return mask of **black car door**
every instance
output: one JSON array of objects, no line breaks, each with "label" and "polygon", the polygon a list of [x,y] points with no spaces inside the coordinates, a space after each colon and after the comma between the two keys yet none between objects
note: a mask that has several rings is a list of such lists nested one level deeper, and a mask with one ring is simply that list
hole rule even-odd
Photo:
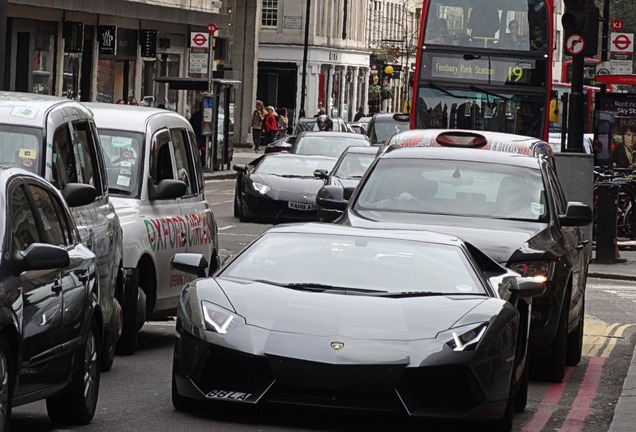
[{"label": "black car door", "polygon": [[[568,256],[567,259],[571,265],[572,277],[572,288],[570,310],[578,310],[581,301],[583,297],[586,282],[585,277],[585,271],[587,260],[587,251],[584,246],[582,232],[579,227],[571,227],[560,226],[560,230],[562,234],[564,243],[564,248]],[[550,165],[546,165],[547,172],[551,190],[554,198],[557,214],[562,215],[566,214],[567,203],[556,174]]]},{"label": "black car door", "polygon": [[87,291],[91,285],[96,283],[94,270],[91,266],[91,261],[86,259],[87,249],[79,250],[74,243],[71,229],[72,225],[57,195],[39,185],[29,184],[29,189],[34,207],[39,214],[47,236],[46,243],[64,247],[68,251],[71,262],[71,267],[62,270],[62,295],[64,307],[62,314],[62,330],[61,334],[65,361],[70,365],[72,349],[82,345],[82,337],[83,323],[86,319],[88,303]]},{"label": "black car door", "polygon": [[[62,361],[62,341],[63,301],[62,288],[64,281],[63,273],[59,269],[49,270],[26,271],[19,276],[23,297],[23,314],[21,321],[23,335],[21,353],[19,386],[16,390],[15,396],[25,395],[45,388],[62,380],[67,370]],[[9,231],[11,232],[11,239],[8,246],[12,256],[24,250],[33,243],[46,242],[42,220],[34,210],[27,187],[24,183],[17,181],[8,190]]]}]

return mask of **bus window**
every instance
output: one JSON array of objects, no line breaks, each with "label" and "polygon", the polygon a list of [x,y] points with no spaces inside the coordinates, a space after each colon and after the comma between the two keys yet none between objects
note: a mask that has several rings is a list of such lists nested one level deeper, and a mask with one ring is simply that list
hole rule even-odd
[{"label": "bus window", "polygon": [[424,44],[450,45],[508,50],[547,51],[549,46],[549,34],[550,12],[545,0],[490,0],[486,2],[479,0],[467,0],[459,4],[456,0],[431,0],[426,20]]}]

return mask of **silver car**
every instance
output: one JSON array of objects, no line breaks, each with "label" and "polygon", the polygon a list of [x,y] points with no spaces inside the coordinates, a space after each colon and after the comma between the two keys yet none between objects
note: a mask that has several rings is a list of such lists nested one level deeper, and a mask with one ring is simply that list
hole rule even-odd
[{"label": "silver car", "polygon": [[109,181],[108,186],[116,210],[121,220],[124,233],[124,267],[127,275],[123,307],[124,319],[122,336],[118,346],[120,353],[133,354],[137,346],[137,333],[146,320],[175,315],[182,287],[189,281],[184,273],[171,269],[170,260],[176,252],[194,252],[203,254],[210,263],[210,272],[218,267],[218,245],[217,226],[212,210],[204,195],[205,189],[202,168],[196,145],[196,139],[190,123],[180,115],[168,110],[111,104],[87,103],[86,105],[94,114],[104,152]]},{"label": "silver car", "polygon": [[96,289],[104,320],[102,370],[110,369],[114,360],[115,349],[122,327],[122,309],[119,302],[124,287],[122,232],[119,219],[109,198],[107,176],[102,151],[91,112],[79,103],[66,99],[43,95],[9,92],[0,92],[0,164],[22,168],[39,175],[52,183],[66,197],[75,183],[88,184],[96,188],[97,195],[93,203],[70,208],[83,243],[95,253],[98,265],[99,285]]}]

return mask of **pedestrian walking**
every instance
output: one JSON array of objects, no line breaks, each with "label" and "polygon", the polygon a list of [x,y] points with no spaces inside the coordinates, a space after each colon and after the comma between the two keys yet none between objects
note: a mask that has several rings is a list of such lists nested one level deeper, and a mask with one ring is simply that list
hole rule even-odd
[{"label": "pedestrian walking", "polygon": [[257,99],[255,109],[252,115],[252,122],[250,127],[254,144],[254,151],[258,153],[260,142],[263,123],[266,113],[264,109],[264,105],[262,101],[258,100]]},{"label": "pedestrian walking", "polygon": [[265,144],[267,145],[273,142],[275,138],[278,131],[278,124],[274,107],[269,106],[265,109],[267,113],[264,120]]},{"label": "pedestrian walking", "polygon": [[200,152],[200,158],[202,166],[205,167],[206,163],[206,137],[202,135],[203,115],[203,109],[202,102],[200,99],[195,106],[199,109],[191,115],[189,121],[194,131],[197,142],[197,146]]}]

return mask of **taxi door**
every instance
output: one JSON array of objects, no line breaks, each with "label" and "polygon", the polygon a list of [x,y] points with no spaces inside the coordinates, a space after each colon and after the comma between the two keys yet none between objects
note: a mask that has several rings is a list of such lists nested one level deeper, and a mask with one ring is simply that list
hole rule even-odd
[{"label": "taxi door", "polygon": [[[159,197],[150,200],[144,222],[155,262],[157,287],[155,311],[161,311],[173,308],[177,301],[184,283],[184,273],[171,269],[170,262],[175,253],[187,252],[188,228],[185,220],[182,216],[179,202],[182,198],[175,198],[166,199]],[[170,130],[162,129],[154,133],[152,138],[149,164],[151,181],[156,186],[161,180],[170,179],[179,179],[185,174],[177,172]],[[140,275],[140,283],[143,287],[143,275]]]},{"label": "taxi door", "polygon": [[183,179],[188,187],[186,194],[180,200],[181,212],[188,228],[187,252],[202,254],[210,261],[214,247],[215,234],[214,217],[210,206],[205,197],[205,186],[200,158],[196,146],[196,139],[184,128],[171,129],[171,136],[175,153],[175,158],[178,172],[182,174]]}]

